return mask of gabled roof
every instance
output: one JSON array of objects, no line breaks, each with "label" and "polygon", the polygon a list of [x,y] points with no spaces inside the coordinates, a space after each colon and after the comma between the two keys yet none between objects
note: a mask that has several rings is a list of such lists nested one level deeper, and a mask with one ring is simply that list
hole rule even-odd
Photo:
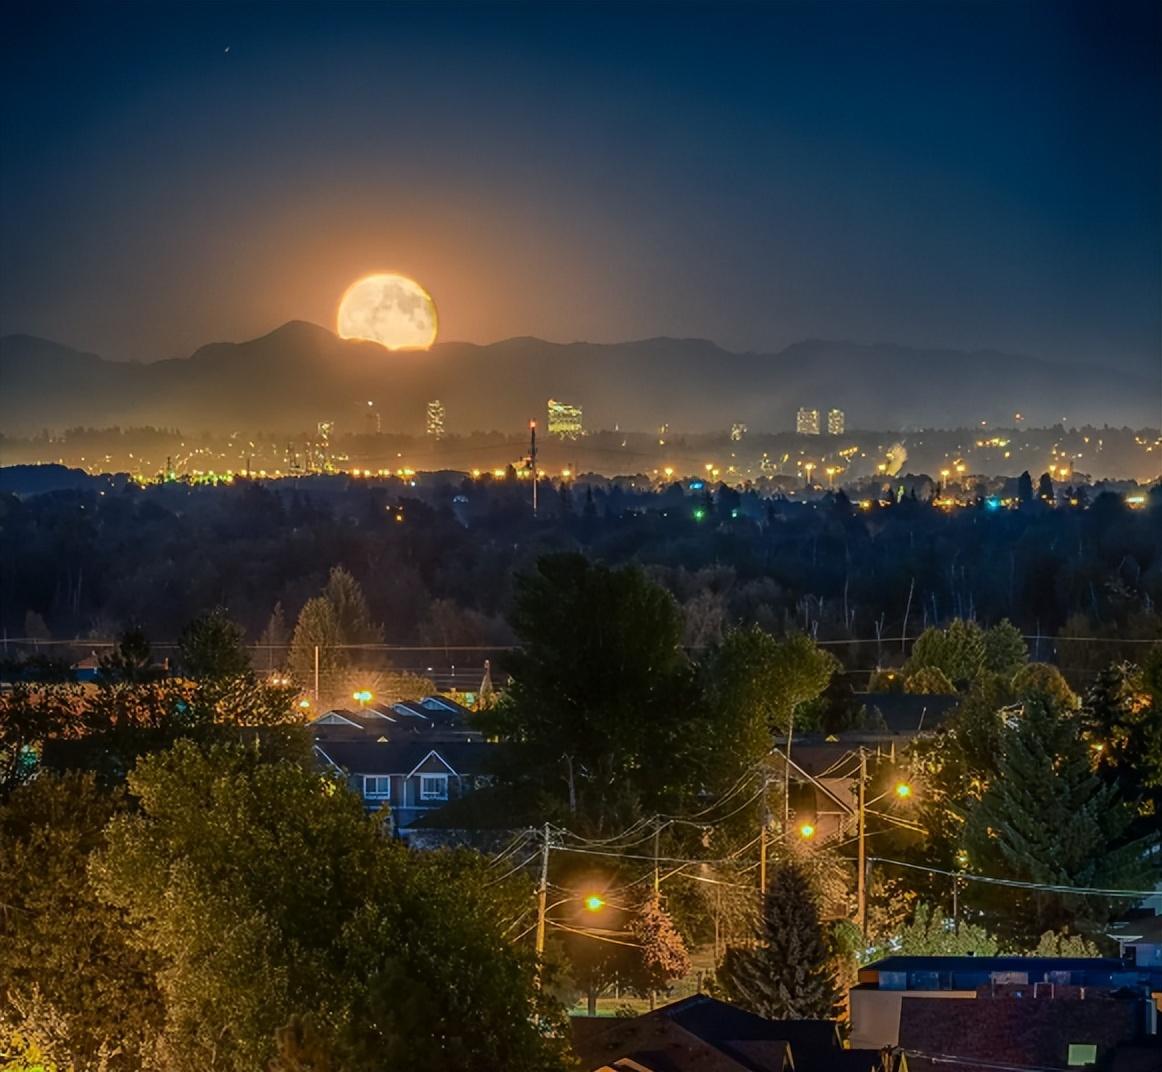
[{"label": "gabled roof", "polygon": [[836,1022],[828,1020],[772,1020],[761,1017],[735,1006],[704,995],[694,995],[689,998],[663,1007],[658,1011],[700,1038],[709,1041],[741,1040],[752,1041],[777,1039],[790,1043],[795,1062],[800,1065],[804,1059],[815,1059],[818,1055],[841,1049],[841,1043]]},{"label": "gabled roof", "polygon": [[836,1023],[828,1020],[769,1020],[700,993],[632,1019],[601,1020],[577,1017],[573,1021],[574,1046],[585,1069],[606,1068],[640,1068],[686,1070],[704,1069],[727,1070],[744,1069],[748,1072],[780,1072],[784,1069],[799,1072],[872,1072],[880,1065],[878,1050],[843,1051]]},{"label": "gabled roof", "polygon": [[354,740],[315,741],[315,749],[322,761],[352,775],[377,775],[394,774],[407,777],[431,755],[436,754],[454,775],[490,774],[496,746],[484,743],[450,742],[433,744],[422,740],[382,741],[366,738]]},{"label": "gabled roof", "polygon": [[370,732],[382,732],[390,721],[379,711],[372,709],[353,711],[345,709],[333,709],[321,714],[307,723],[309,727],[328,726],[341,726],[364,730]]}]

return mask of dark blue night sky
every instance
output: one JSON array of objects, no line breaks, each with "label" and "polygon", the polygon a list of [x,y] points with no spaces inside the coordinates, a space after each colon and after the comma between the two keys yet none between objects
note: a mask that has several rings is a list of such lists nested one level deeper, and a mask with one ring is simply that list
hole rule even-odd
[{"label": "dark blue night sky", "polygon": [[856,4],[254,5],[30,5],[5,21],[0,159],[0,329],[36,333],[114,357],[152,358],[186,353],[207,340],[251,337],[295,317],[332,325],[337,296],[360,273],[390,267],[418,278],[440,302],[444,337],[487,341],[513,335],[610,340],[666,334],[706,336],[735,349],[773,349],[805,336],[1000,349],[1065,361],[1097,361],[1148,373],[1160,366],[1162,252],[1160,18],[1156,3],[863,3]]}]

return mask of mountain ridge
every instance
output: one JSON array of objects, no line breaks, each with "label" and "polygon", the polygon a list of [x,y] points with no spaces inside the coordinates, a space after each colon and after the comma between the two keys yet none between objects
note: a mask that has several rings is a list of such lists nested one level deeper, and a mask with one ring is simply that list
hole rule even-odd
[{"label": "mountain ridge", "polygon": [[689,432],[721,430],[737,420],[764,432],[791,429],[798,406],[846,409],[849,425],[870,428],[949,427],[1008,421],[1019,411],[1029,424],[1104,423],[1141,427],[1157,420],[1162,383],[1092,365],[1070,365],[1001,352],[806,338],[774,352],[732,352],[707,339],[656,337],[615,343],[553,342],[523,335],[486,344],[456,341],[439,342],[428,351],[387,351],[373,342],[341,339],[320,325],[296,319],[251,340],[208,342],[189,355],[150,362],[121,362],[30,335],[0,336],[0,431],[19,435],[80,425],[151,424],[182,428],[185,433],[228,430],[299,431],[325,419],[363,431],[369,399],[375,402],[385,431],[421,432],[427,400],[441,398],[455,432],[516,425],[543,414],[546,398],[557,397],[583,406],[588,427],[649,429],[664,424]]}]

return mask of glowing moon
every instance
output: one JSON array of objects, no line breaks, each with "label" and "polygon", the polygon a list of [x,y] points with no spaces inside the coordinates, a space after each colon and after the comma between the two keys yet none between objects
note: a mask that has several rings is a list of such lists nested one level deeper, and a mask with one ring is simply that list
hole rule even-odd
[{"label": "glowing moon", "polygon": [[438,329],[437,311],[431,295],[413,279],[397,274],[375,274],[364,277],[350,286],[340,302],[337,321],[337,333],[343,339],[360,339],[378,342],[389,350],[416,349],[426,350],[434,343]]}]

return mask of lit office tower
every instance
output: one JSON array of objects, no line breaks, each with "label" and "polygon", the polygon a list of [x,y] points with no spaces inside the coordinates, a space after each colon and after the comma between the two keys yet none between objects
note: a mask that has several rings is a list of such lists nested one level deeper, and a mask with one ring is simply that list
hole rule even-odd
[{"label": "lit office tower", "polygon": [[738,442],[742,440],[747,431],[747,425],[744,423],[735,423],[731,425],[730,438],[731,442]]},{"label": "lit office tower", "polygon": [[839,436],[844,434],[845,428],[845,415],[843,410],[837,408],[833,408],[828,411],[827,424],[828,434],[834,436]]},{"label": "lit office tower", "polygon": [[427,435],[437,440],[441,440],[445,434],[445,407],[439,399],[427,402],[426,412],[426,431]]},{"label": "lit office tower", "polygon": [[797,413],[796,422],[796,432],[801,435],[820,435],[820,417],[819,410],[800,407]]},{"label": "lit office tower", "polygon": [[547,430],[550,435],[556,435],[563,439],[575,439],[583,435],[582,412],[581,407],[550,399],[547,404]]}]

